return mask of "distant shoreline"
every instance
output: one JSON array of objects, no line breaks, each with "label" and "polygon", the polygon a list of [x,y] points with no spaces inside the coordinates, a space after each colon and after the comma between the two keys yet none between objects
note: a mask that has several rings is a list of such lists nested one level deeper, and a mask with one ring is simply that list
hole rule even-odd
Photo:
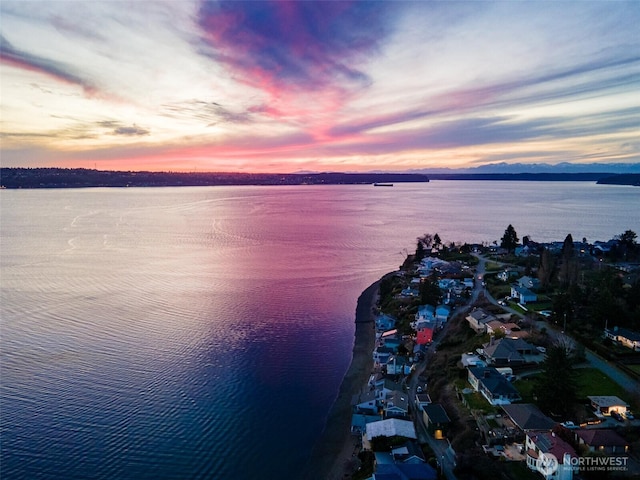
[{"label": "distant shoreline", "polygon": [[382,277],[362,292],[357,302],[355,323],[356,327],[352,361],[342,381],[338,395],[328,416],[325,428],[320,438],[314,447],[304,478],[308,480],[341,480],[350,472],[353,459],[354,445],[350,429],[351,423],[351,397],[361,391],[366,385],[373,366],[373,359],[372,355],[375,344],[375,316],[374,309],[377,303],[379,287]]},{"label": "distant shoreline", "polygon": [[434,174],[406,173],[340,173],[336,172],[271,174],[265,173],[168,172],[128,171],[115,171],[86,169],[42,168],[18,168],[6,167],[0,169],[0,186],[4,189],[94,188],[99,187],[119,188],[128,187],[225,186],[340,185],[383,184],[406,183],[427,183],[434,180],[517,181],[543,181],[548,182],[581,181],[603,184],[640,185],[640,174],[613,174],[609,172],[571,173],[444,173]]}]

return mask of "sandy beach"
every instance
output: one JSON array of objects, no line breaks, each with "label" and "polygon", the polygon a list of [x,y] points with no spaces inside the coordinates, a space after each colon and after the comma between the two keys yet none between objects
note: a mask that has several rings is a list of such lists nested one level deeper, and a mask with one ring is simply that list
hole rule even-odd
[{"label": "sandy beach", "polygon": [[357,459],[354,455],[356,444],[350,432],[351,418],[351,398],[366,386],[373,366],[372,354],[375,343],[375,314],[374,309],[378,300],[379,280],[366,289],[358,299],[356,311],[356,327],[352,361],[340,387],[339,393],[329,414],[326,427],[312,454],[305,477],[309,480],[341,480],[350,478]]}]

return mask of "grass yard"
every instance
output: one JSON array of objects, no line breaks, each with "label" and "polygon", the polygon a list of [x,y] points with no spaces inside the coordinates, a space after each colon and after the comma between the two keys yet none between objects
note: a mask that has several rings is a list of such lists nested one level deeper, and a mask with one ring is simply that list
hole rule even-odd
[{"label": "grass yard", "polygon": [[578,396],[583,398],[587,396],[600,395],[610,395],[617,396],[622,399],[628,400],[629,395],[624,389],[599,370],[594,368],[580,368],[575,370],[578,381]]},{"label": "grass yard", "polygon": [[626,367],[635,372],[640,374],[640,364],[638,365],[626,365]]}]

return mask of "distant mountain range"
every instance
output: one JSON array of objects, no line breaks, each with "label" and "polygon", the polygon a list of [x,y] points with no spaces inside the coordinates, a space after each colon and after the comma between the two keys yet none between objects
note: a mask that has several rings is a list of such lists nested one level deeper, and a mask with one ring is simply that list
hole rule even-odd
[{"label": "distant mountain range", "polygon": [[447,168],[429,168],[408,170],[407,173],[438,174],[548,174],[601,173],[614,174],[640,174],[640,163],[618,163],[606,164],[602,163],[578,164],[565,162],[557,164],[534,163],[532,164],[499,162],[471,168],[461,168],[457,169]]}]

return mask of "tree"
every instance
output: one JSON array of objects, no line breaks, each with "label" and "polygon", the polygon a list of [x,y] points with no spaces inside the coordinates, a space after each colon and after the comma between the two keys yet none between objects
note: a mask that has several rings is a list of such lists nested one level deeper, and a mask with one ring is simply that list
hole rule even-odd
[{"label": "tree", "polygon": [[543,248],[541,252],[537,275],[540,282],[540,284],[543,289],[548,287],[550,283],[552,276],[554,268],[554,260],[550,252],[547,248]]},{"label": "tree", "polygon": [[441,291],[438,285],[434,279],[426,279],[421,282],[420,287],[420,300],[422,304],[426,304],[435,306],[439,304],[442,297]]},{"label": "tree", "polygon": [[418,240],[416,248],[415,257],[415,261],[420,262],[425,256],[425,251],[423,243],[419,240]]},{"label": "tree", "polygon": [[433,238],[433,242],[435,247],[436,247],[440,246],[442,242],[441,243],[441,239],[438,234],[439,233],[436,233]]},{"label": "tree", "polygon": [[574,243],[571,234],[568,234],[564,241],[561,253],[562,261],[560,266],[559,279],[563,285],[571,285],[577,282],[578,274],[578,264],[575,255]]},{"label": "tree", "polygon": [[516,232],[513,226],[509,224],[501,240],[501,247],[506,249],[508,252],[512,253],[514,252],[519,240]]},{"label": "tree", "polygon": [[564,345],[554,345],[546,350],[547,357],[542,364],[542,372],[537,379],[536,386],[536,391],[539,407],[545,412],[566,418],[572,415],[577,397],[578,388],[574,368],[574,359]]}]

